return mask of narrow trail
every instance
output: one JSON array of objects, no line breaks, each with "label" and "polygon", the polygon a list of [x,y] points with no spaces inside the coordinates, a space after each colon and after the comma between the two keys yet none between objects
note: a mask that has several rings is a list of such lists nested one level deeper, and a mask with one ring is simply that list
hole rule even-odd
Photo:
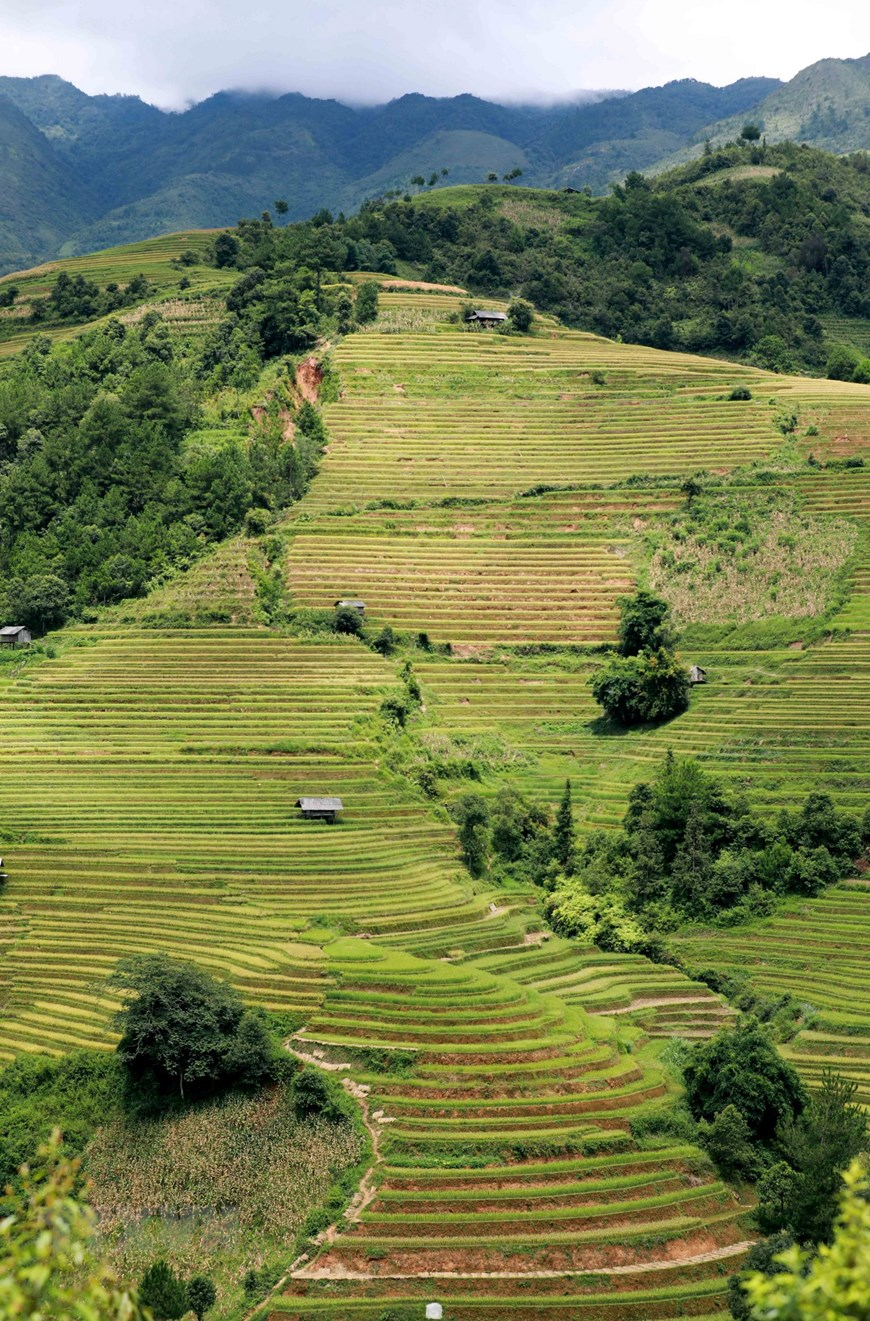
[{"label": "narrow trail", "polygon": [[[304,1254],[292,1264],[285,1278],[305,1278],[311,1275],[316,1264],[310,1258],[320,1247],[333,1243],[346,1226],[358,1222],[362,1212],[373,1200],[377,1192],[376,1169],[383,1161],[380,1145],[380,1138],[384,1125],[392,1121],[380,1111],[371,1112],[369,1101],[370,1086],[356,1083],[346,1075],[341,1080],[342,1086],[359,1105],[363,1121],[371,1141],[373,1161],[361,1178],[359,1186],[351,1201],[343,1213],[342,1221],[336,1221],[316,1236],[312,1250]],[[329,1062],[321,1057],[321,1052],[303,1050],[288,1042],[284,1047],[302,1062],[332,1072],[348,1074],[352,1066],[349,1062]]]},{"label": "narrow trail", "polygon": [[742,1254],[754,1246],[756,1240],[748,1240],[739,1243],[725,1246],[710,1252],[680,1258],[638,1263],[623,1266],[577,1269],[534,1270],[519,1272],[506,1271],[480,1272],[426,1271],[425,1276],[384,1272],[366,1273],[332,1268],[327,1271],[305,1273],[305,1278],[366,1281],[381,1280],[458,1279],[551,1279],[597,1275],[610,1276],[640,1274],[652,1271],[672,1269],[728,1259]]},{"label": "narrow trail", "polygon": [[[380,1149],[380,1135],[385,1118],[378,1111],[371,1115],[368,1100],[369,1087],[355,1083],[348,1077],[341,1079],[344,1088],[359,1104],[364,1124],[371,1138],[373,1161],[362,1177],[357,1191],[342,1216],[349,1223],[357,1222],[361,1213],[376,1195],[375,1169],[383,1160]],[[312,1258],[323,1244],[334,1242],[341,1229],[340,1222],[334,1222],[313,1239],[313,1247],[297,1257],[267,1294],[242,1316],[242,1321],[251,1321],[264,1315],[271,1299],[280,1294],[292,1278],[319,1278],[308,1274],[314,1264]],[[302,1062],[332,1072],[348,1073],[352,1067],[349,1062],[331,1062],[319,1057],[321,1052],[306,1052],[285,1041],[284,1048]]]}]

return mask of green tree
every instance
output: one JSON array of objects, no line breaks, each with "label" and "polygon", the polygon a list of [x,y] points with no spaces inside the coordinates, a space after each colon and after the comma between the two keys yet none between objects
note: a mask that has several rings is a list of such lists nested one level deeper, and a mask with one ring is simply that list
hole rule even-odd
[{"label": "green tree", "polygon": [[868,1133],[867,1114],[856,1101],[857,1084],[826,1070],[823,1075],[822,1086],[811,1094],[807,1106],[799,1116],[786,1116],[778,1131],[779,1146],[786,1160],[796,1172],[796,1178],[780,1226],[789,1230],[798,1241],[826,1242],[832,1234],[838,1200],[842,1190],[841,1174],[853,1159],[865,1149]]},{"label": "green tree", "polygon": [[756,1271],[744,1278],[743,1287],[750,1305],[750,1316],[756,1321],[841,1321],[865,1321],[870,1314],[870,1272],[867,1267],[870,1256],[870,1177],[861,1161],[855,1160],[843,1177],[845,1188],[831,1243],[822,1245],[818,1250],[791,1247],[779,1256],[779,1270],[773,1275]]},{"label": "green tree", "polygon": [[575,829],[572,804],[571,785],[570,780],[566,780],[564,789],[553,827],[553,850],[555,858],[566,875],[571,875],[575,869],[576,859]]},{"label": "green tree", "polygon": [[852,379],[860,360],[857,352],[847,345],[834,345],[826,361],[825,370],[826,376],[830,379],[848,381]]},{"label": "green tree", "polygon": [[60,1153],[60,1136],[57,1132],[39,1154],[41,1165],[35,1172],[23,1166],[19,1185],[6,1196],[0,1227],[0,1317],[49,1321],[147,1321],[135,1292],[121,1290],[111,1269],[93,1256],[92,1245],[96,1230],[96,1217],[79,1193],[81,1178],[79,1162],[66,1160]]},{"label": "green tree", "polygon": [[758,1172],[758,1158],[753,1146],[751,1133],[744,1117],[734,1105],[729,1105],[716,1114],[711,1122],[702,1120],[699,1126],[700,1140],[719,1171],[725,1179],[753,1179]]},{"label": "green tree", "polygon": [[216,1290],[213,1282],[208,1276],[198,1275],[193,1277],[187,1282],[186,1295],[188,1309],[194,1312],[197,1321],[203,1321],[204,1314],[211,1309],[216,1301]]},{"label": "green tree", "polygon": [[674,654],[662,648],[656,651],[617,657],[597,671],[590,680],[593,696],[609,717],[626,726],[663,721],[683,712],[688,706],[690,685],[687,672]]},{"label": "green tree", "polygon": [[226,268],[236,266],[239,257],[240,247],[238,239],[232,233],[220,233],[214,241],[214,257],[215,265],[220,268]]},{"label": "green tree", "polygon": [[459,839],[465,863],[472,875],[480,877],[486,869],[490,840],[490,829],[489,810],[486,800],[477,794],[467,794],[460,798],[455,805],[454,811],[459,825]]},{"label": "green tree", "polygon": [[36,633],[41,634],[64,624],[70,609],[70,593],[66,582],[55,573],[40,573],[21,579],[14,579],[9,583],[6,593],[6,610],[15,623],[23,625]]},{"label": "green tree", "polygon": [[273,202],[275,212],[280,216],[283,216],[287,214],[289,210],[288,202],[284,199],[278,199]]},{"label": "green tree", "polygon": [[185,1285],[165,1260],[161,1259],[153,1263],[145,1272],[140,1282],[139,1297],[142,1305],[150,1309],[155,1321],[178,1321],[189,1309]]},{"label": "green tree", "polygon": [[498,181],[498,174],[492,171],[487,173],[486,181],[490,183],[494,183]]},{"label": "green tree", "polygon": [[375,281],[367,281],[359,286],[356,296],[355,309],[356,320],[360,324],[368,324],[374,322],[378,317],[379,294],[379,284]]},{"label": "green tree", "polygon": [[740,135],[740,139],[744,142],[748,143],[760,141],[761,136],[761,129],[759,125],[753,122],[748,122],[743,125]]},{"label": "green tree", "polygon": [[788,1224],[790,1207],[794,1198],[798,1176],[788,1161],[778,1161],[765,1170],[757,1184],[758,1205],[756,1211],[756,1217],[763,1232],[770,1233],[780,1230]]},{"label": "green tree", "polygon": [[121,1034],[116,1051],[125,1066],[132,1090],[141,1087],[146,1101],[154,1102],[175,1092],[182,1100],[235,1085],[250,1086],[260,1084],[274,1076],[274,1060],[270,1040],[259,1019],[246,1008],[236,990],[193,965],[160,955],[136,955],[121,961],[108,983],[123,993],[126,1002],[115,1018]]},{"label": "green tree", "polygon": [[617,603],[620,609],[620,620],[617,632],[619,654],[626,657],[636,656],[643,651],[673,647],[674,636],[670,621],[670,607],[664,600],[645,590],[640,590],[632,597],[621,597]]},{"label": "green tree", "polygon": [[531,304],[526,300],[518,298],[512,300],[508,308],[508,315],[512,328],[521,333],[526,333],[531,329],[534,319],[534,310]]},{"label": "green tree", "polygon": [[745,1026],[722,1031],[708,1042],[699,1043],[692,1050],[684,1071],[687,1102],[695,1118],[709,1122],[730,1104],[736,1107],[747,1123],[753,1142],[772,1144],[779,1124],[783,1118],[800,1114],[806,1106],[806,1092],[794,1068],[780,1056],[770,1038],[756,1022]]}]

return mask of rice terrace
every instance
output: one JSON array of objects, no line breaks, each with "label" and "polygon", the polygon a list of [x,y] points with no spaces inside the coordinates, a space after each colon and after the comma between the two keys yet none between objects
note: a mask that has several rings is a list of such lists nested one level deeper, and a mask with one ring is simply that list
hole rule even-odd
[{"label": "rice terrace", "polygon": [[[774,1147],[741,1168],[715,1144],[722,1108],[691,1110],[695,1048],[754,1033],[799,1090],[806,1115],[836,1073],[854,1111],[870,1107],[870,887],[870,385],[595,334],[522,300],[474,293],[420,259],[366,270],[377,240],[334,225],[273,227],[271,217],[223,234],[196,230],[3,277],[17,292],[0,320],[0,432],[7,447],[0,528],[9,626],[33,622],[34,643],[0,648],[0,845],[0,1118],[0,1142],[31,1160],[18,1091],[63,1098],[67,1066],[84,1101],[69,1143],[91,1180],[101,1248],[128,1285],[159,1257],[180,1273],[202,1269],[217,1283],[214,1317],[287,1321],[412,1321],[437,1299],[446,1321],[641,1321],[728,1317],[729,1281],[765,1233],[758,1212]],[[265,1087],[174,1095],[161,1110],[124,1112],[114,1060],[137,968],[180,961],[217,978],[250,1028],[277,1044]],[[677,678],[682,704],[661,716],[617,720],[595,686],[606,669],[643,665]],[[492,187],[503,223],[556,232],[578,222],[573,199],[545,191],[527,210]],[[660,611],[649,647],[625,649],[626,620],[636,606]],[[69,317],[51,306],[60,269],[92,310]],[[113,309],[104,294],[142,272],[143,295]],[[430,217],[447,204],[447,188],[405,206]],[[478,329],[466,317],[479,306],[514,319]],[[51,490],[46,471],[67,465],[75,491]],[[451,189],[459,216],[486,189]]]}]

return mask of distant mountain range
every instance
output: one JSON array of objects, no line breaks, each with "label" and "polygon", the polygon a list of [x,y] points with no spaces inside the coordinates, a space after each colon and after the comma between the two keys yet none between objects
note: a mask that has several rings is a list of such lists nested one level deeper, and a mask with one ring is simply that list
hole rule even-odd
[{"label": "distant mountain range", "polygon": [[769,78],[744,79],[721,89],[688,79],[628,94],[612,93],[546,108],[497,105],[470,95],[441,99],[412,94],[375,108],[352,108],[333,100],[224,91],[181,113],[164,112],[132,96],[88,96],[60,77],[0,78],[0,272],[18,269],[55,255],[68,255],[177,229],[228,225],[285,197],[289,205],[288,220],[303,218],[320,208],[354,210],[365,198],[408,185],[411,176],[449,170],[449,183],[479,182],[489,173],[521,169],[523,184],[603,190],[633,169],[654,170],[698,152],[705,139],[733,138],[748,117],[761,124],[770,141],[794,137],[837,152],[870,147],[870,54],[859,60],[821,60],[785,84]]}]

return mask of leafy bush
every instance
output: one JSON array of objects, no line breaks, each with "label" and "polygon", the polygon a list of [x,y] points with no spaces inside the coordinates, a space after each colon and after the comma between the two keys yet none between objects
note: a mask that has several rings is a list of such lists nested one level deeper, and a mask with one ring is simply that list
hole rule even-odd
[{"label": "leafy bush", "polygon": [[661,722],[681,713],[688,708],[690,687],[688,673],[676,656],[662,648],[656,651],[616,658],[600,669],[591,679],[592,694],[607,715],[625,726]]}]

